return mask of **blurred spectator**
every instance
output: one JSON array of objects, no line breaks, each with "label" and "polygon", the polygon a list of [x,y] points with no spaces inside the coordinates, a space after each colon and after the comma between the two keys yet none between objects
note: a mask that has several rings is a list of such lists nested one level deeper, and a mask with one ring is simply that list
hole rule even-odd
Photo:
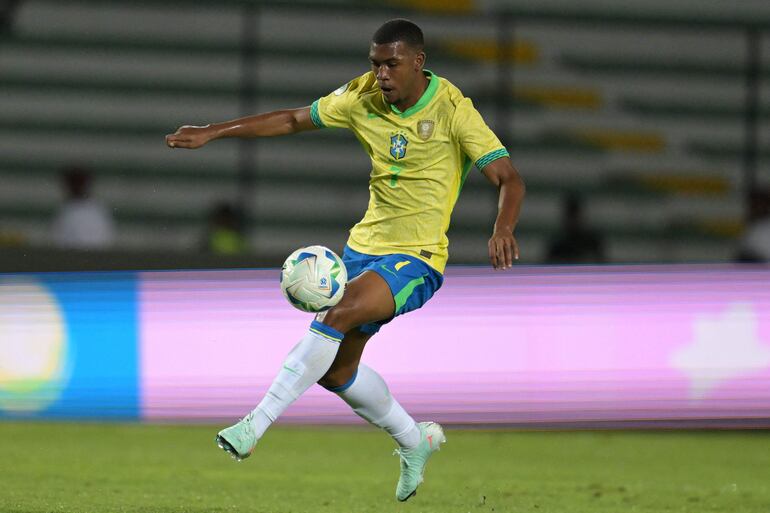
[{"label": "blurred spectator", "polygon": [[749,224],[740,242],[739,246],[738,261],[745,262],[770,262],[770,189],[766,189],[756,191],[750,195],[749,204]]},{"label": "blurred spectator", "polygon": [[212,209],[209,216],[209,222],[203,242],[204,251],[215,254],[228,255],[243,253],[246,248],[246,240],[243,234],[243,226],[242,217],[238,209],[226,202],[222,202],[215,205]]},{"label": "blurred spectator", "polygon": [[96,200],[90,197],[92,178],[90,171],[83,167],[71,166],[64,169],[61,177],[65,195],[64,203],[59,210],[53,222],[53,240],[55,245],[62,248],[81,249],[103,249],[112,245],[114,238],[114,227],[111,215],[107,208]]},{"label": "blurred spectator", "polygon": [[571,194],[564,197],[562,211],[562,225],[559,231],[549,245],[547,257],[547,262],[560,264],[573,263],[601,263],[605,261],[604,246],[599,234],[584,225],[582,202],[579,197]]}]

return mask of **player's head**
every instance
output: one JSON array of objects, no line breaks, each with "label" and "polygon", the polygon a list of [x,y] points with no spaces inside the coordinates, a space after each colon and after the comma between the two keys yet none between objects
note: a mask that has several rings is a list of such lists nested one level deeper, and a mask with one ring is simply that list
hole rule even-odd
[{"label": "player's head", "polygon": [[370,47],[369,56],[373,71],[385,98],[390,104],[396,104],[411,97],[422,80],[422,72],[425,62],[424,43],[422,30],[413,22],[403,19],[394,19],[383,24],[373,35]]}]

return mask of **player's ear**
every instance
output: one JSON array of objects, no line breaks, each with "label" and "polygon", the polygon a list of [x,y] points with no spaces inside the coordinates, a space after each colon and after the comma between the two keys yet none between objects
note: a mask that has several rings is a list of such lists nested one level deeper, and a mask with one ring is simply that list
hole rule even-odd
[{"label": "player's ear", "polygon": [[426,59],[426,55],[423,51],[419,51],[416,55],[415,60],[415,70],[417,71],[421,71],[424,67]]}]

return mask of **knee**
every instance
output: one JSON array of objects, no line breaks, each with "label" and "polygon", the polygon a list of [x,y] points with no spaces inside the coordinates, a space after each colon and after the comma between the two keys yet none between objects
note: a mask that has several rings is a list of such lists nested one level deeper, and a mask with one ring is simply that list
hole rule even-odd
[{"label": "knee", "polygon": [[316,319],[320,322],[340,332],[345,333],[354,327],[355,327],[351,321],[352,315],[351,309],[341,305],[337,305],[329,310],[318,315],[317,315]]},{"label": "knee", "polygon": [[317,383],[327,389],[334,389],[345,385],[351,382],[355,376],[357,368],[350,366],[343,367],[335,368],[329,370]]}]

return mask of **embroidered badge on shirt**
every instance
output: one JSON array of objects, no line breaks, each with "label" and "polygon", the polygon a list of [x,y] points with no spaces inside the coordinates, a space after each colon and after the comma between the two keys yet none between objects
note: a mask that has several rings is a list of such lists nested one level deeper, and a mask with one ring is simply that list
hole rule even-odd
[{"label": "embroidered badge on shirt", "polygon": [[424,141],[429,139],[433,134],[435,126],[435,122],[432,120],[419,120],[417,127],[418,136]]},{"label": "embroidered badge on shirt", "polygon": [[408,141],[402,134],[397,134],[390,137],[390,154],[394,159],[399,160],[405,157]]}]

